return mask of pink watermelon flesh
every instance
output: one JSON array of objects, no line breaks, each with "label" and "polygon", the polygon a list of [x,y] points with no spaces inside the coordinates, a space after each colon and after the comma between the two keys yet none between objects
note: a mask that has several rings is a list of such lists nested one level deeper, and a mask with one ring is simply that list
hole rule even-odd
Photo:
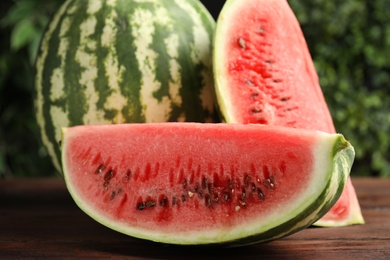
[{"label": "pink watermelon flesh", "polygon": [[[261,223],[262,219],[274,214],[278,215],[287,212],[288,217],[295,218],[288,211],[289,206],[294,213],[296,200],[307,192],[317,192],[312,186],[314,178],[326,178],[324,173],[322,177],[314,176],[314,149],[324,133],[258,125],[162,123],[164,124],[139,124],[96,126],[81,126],[64,129],[64,134],[62,156],[65,178],[68,188],[78,204],[87,211],[94,212],[109,226],[120,231],[113,223],[120,223],[121,229],[128,229],[130,234],[137,236],[138,229],[141,238],[148,233],[159,232],[166,236],[173,235],[185,240],[186,232],[207,231],[218,233],[207,238],[207,232],[202,238],[205,243],[228,236],[230,226],[245,230]],[[332,143],[321,160],[326,164],[330,164],[332,149]],[[298,223],[291,224],[297,232],[300,226],[311,225],[295,216]],[[316,195],[304,199],[316,202]],[[322,216],[324,214],[309,219],[314,221]]]},{"label": "pink watermelon flesh", "polygon": [[[331,116],[319,84],[318,76],[298,21],[288,4],[285,0],[252,0],[244,2],[236,1],[230,1],[222,12],[217,24],[217,36],[218,48],[215,48],[215,63],[224,64],[221,68],[216,65],[216,83],[219,102],[226,121],[230,123],[256,123],[319,130],[330,133],[336,133]],[[342,196],[333,209],[316,224],[322,226],[340,226],[364,223],[357,197],[352,182],[348,180],[347,186]]]},{"label": "pink watermelon flesh", "polygon": [[[76,178],[78,192],[84,193],[86,200],[96,202],[96,207],[112,217],[121,219],[147,229],[162,229],[182,231],[232,225],[248,216],[272,209],[272,205],[282,203],[307,186],[307,176],[312,167],[311,148],[315,138],[308,136],[306,140],[292,139],[287,135],[281,136],[268,130],[258,134],[258,128],[246,131],[232,128],[210,131],[206,128],[200,133],[189,127],[178,130],[174,126],[157,128],[151,131],[146,126],[140,125],[119,131],[96,128],[87,129],[88,133],[75,133],[67,147],[66,161],[68,166],[67,171],[73,173],[70,178]],[[249,191],[246,203],[255,205],[240,212],[240,218],[233,219],[228,216],[236,211],[235,206],[241,206],[240,200],[245,189]],[[176,211],[160,205],[177,205]],[[217,198],[221,202],[218,207],[213,207]],[[278,186],[279,193],[273,193],[275,184]],[[226,158],[233,163],[226,167]],[[256,192],[249,192],[253,184]],[[231,194],[231,189],[236,189],[235,195]],[[105,147],[95,151],[93,147]],[[221,203],[230,199],[233,203]],[[224,136],[235,136],[228,140]]]},{"label": "pink watermelon flesh", "polygon": [[[232,113],[226,120],[236,123],[255,123],[290,126],[297,128],[313,128],[318,130],[334,132],[333,123],[318,82],[318,77],[301,30],[299,24],[286,1],[252,0],[236,6],[233,14],[229,14],[230,21],[222,36],[224,40],[220,40],[216,52],[220,51],[224,64],[224,71],[217,72],[217,81],[221,87],[230,86],[228,93],[222,97],[228,99],[230,105],[227,109]],[[239,20],[231,18],[239,15]],[[219,20],[218,24],[227,22]]]}]

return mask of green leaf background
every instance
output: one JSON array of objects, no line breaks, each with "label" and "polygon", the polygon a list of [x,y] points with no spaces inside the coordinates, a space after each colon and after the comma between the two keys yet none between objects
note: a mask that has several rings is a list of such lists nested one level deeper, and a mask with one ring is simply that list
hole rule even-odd
[{"label": "green leaf background", "polygon": [[[352,171],[352,176],[371,176],[390,177],[390,0],[346,0],[342,1],[308,0],[294,1],[290,0],[290,4],[300,22],[319,75],[321,85],[338,131],[344,134],[356,148],[356,158]],[[14,0],[16,1],[0,1],[0,178],[55,176],[55,171],[45,150],[41,144],[33,109],[34,73],[33,66],[40,40],[51,16],[63,1],[59,0]],[[201,0],[216,18],[224,2],[223,0]]]}]

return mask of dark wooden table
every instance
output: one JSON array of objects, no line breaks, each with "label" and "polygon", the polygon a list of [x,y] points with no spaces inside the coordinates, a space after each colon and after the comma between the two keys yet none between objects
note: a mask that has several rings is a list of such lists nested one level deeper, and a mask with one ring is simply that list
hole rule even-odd
[{"label": "dark wooden table", "polygon": [[33,259],[52,258],[69,259],[80,258],[84,259],[97,258],[158,259],[301,259],[343,259],[390,259],[390,179],[376,179],[354,178],[353,182],[359,198],[366,224],[339,228],[309,228],[288,237],[273,242],[245,247],[228,249],[202,248],[194,248],[170,246],[140,240],[126,236],[111,230],[97,223],[82,212],[74,203],[61,179],[26,179],[0,180],[0,259]]}]

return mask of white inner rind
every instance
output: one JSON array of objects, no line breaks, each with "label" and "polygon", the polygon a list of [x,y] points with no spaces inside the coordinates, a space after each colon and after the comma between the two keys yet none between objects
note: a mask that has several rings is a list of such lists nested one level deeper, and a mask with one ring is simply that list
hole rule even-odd
[{"label": "white inner rind", "polygon": [[[227,86],[229,86],[228,81],[229,77],[227,74],[226,67],[222,65],[226,63],[227,57],[225,56],[230,54],[225,51],[230,48],[225,48],[223,47],[229,43],[226,39],[227,35],[229,35],[229,31],[230,27],[228,22],[226,22],[227,17],[235,17],[230,13],[235,11],[237,9],[233,6],[240,6],[240,1],[227,1],[224,5],[223,9],[219,15],[216,28],[216,32],[214,38],[213,60],[214,62],[213,66],[215,86],[215,90],[220,111],[223,111],[223,121],[231,123],[241,123],[237,119],[235,114],[236,112],[234,108],[236,107],[232,102],[231,92]],[[239,23],[239,21],[235,21],[235,23]],[[216,49],[215,46],[220,46]]]}]

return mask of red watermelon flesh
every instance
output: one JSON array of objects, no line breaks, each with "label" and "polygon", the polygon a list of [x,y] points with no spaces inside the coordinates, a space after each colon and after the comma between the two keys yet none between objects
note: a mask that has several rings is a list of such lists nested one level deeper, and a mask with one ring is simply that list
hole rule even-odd
[{"label": "red watermelon flesh", "polygon": [[[320,86],[318,77],[301,28],[291,8],[285,0],[250,0],[246,1],[228,0],[225,4],[218,19],[214,47],[214,70],[217,95],[221,113],[225,121],[229,123],[254,123],[320,130],[330,133],[336,133],[335,128]],[[332,210],[316,224],[323,226],[340,226],[364,223],[357,197],[350,179],[341,198]]]},{"label": "red watermelon flesh", "polygon": [[179,244],[213,244],[218,243],[245,244],[268,241],[288,235],[308,226],[325,214],[341,194],[347,180],[354,156],[353,148],[341,135],[282,127],[257,125],[226,124],[167,123],[154,124],[136,124],[70,127],[63,130],[62,157],[64,176],[69,191],[79,206],[89,215],[106,226],[132,236],[161,242]]}]

